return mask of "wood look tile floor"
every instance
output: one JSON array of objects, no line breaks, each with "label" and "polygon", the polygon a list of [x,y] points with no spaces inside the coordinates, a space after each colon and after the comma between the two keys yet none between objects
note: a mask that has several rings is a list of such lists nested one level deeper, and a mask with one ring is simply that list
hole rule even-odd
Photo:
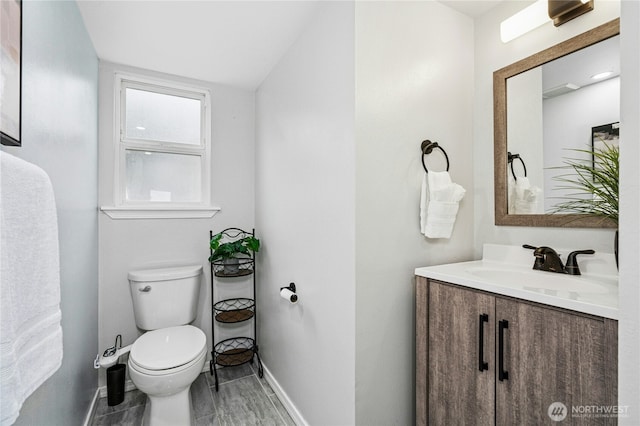
[{"label": "wood look tile floor", "polygon": [[[295,424],[265,379],[260,379],[249,363],[233,368],[218,369],[219,391],[215,391],[214,378],[208,372],[200,374],[191,387],[192,402],[197,426],[214,426],[276,425],[295,426]],[[125,394],[125,400],[117,406],[109,407],[106,398],[101,398],[98,403],[92,426],[141,426],[147,396],[136,389]]]}]

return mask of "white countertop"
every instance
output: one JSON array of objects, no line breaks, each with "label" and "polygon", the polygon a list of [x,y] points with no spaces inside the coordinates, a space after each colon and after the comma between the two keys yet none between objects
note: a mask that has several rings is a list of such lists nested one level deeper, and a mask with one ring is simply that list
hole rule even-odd
[{"label": "white countertop", "polygon": [[[578,276],[533,270],[534,258],[531,251],[519,247],[485,244],[482,260],[416,268],[415,275],[435,279],[467,287],[589,314],[618,320],[618,280],[615,264],[611,265],[613,254],[597,254],[593,256],[579,256],[578,261],[583,275]],[[558,250],[559,253],[569,252]]]}]

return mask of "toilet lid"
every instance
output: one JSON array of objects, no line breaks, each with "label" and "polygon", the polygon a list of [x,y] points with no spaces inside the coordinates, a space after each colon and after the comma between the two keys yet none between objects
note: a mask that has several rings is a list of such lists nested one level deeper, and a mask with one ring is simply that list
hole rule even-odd
[{"label": "toilet lid", "polygon": [[206,344],[206,337],[202,330],[189,325],[159,329],[147,332],[137,339],[133,344],[130,353],[131,359],[138,365],[146,369],[153,370],[162,370],[174,368],[188,363],[197,357],[202,351]]}]

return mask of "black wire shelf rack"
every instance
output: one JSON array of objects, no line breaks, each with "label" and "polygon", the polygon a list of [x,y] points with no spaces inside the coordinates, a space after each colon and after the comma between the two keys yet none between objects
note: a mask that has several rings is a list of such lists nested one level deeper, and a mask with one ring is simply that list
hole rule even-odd
[{"label": "black wire shelf rack", "polygon": [[[209,365],[211,375],[215,377],[215,390],[219,391],[219,386],[217,369],[237,366],[256,361],[258,377],[263,378],[264,372],[258,351],[257,336],[256,280],[255,261],[255,254],[251,249],[249,255],[243,253],[238,257],[227,259],[214,258],[214,252],[213,247],[221,247],[212,243],[210,252],[212,333],[213,348]],[[238,336],[219,341],[216,340],[217,326],[225,327],[231,324],[253,320],[253,337]],[[239,285],[249,280],[252,294],[248,294],[244,297],[239,297],[216,301],[216,285]],[[248,232],[238,228],[228,228],[215,235],[217,243],[232,243],[240,241],[255,239],[255,230]],[[214,238],[214,234],[211,230],[208,235],[211,242]]]},{"label": "black wire shelf rack", "polygon": [[236,337],[224,340],[216,344],[214,351],[215,352],[216,364],[226,367],[238,366],[253,361],[253,357],[256,351],[255,339],[247,337]]},{"label": "black wire shelf rack", "polygon": [[234,298],[220,301],[214,304],[214,313],[216,321],[223,323],[236,323],[246,321],[254,317],[255,303],[254,299],[244,298]]},{"label": "black wire shelf rack", "polygon": [[219,260],[212,263],[214,274],[217,277],[239,277],[253,274],[254,270],[254,260],[250,258],[233,258],[231,259]]}]

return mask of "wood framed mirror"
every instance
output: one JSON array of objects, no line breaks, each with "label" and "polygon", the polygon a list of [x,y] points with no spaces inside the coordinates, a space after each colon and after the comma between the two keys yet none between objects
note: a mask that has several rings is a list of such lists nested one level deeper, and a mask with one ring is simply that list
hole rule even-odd
[{"label": "wood framed mirror", "polygon": [[[534,118],[527,112],[522,113],[523,120],[509,126],[508,112],[511,105],[524,104],[530,105],[525,96],[515,95],[512,88],[517,87],[519,83],[515,83],[529,72],[538,73],[537,79],[542,81],[543,66],[548,67],[557,64],[556,68],[569,67],[560,64],[560,60],[564,60],[573,54],[580,55],[586,54],[587,48],[594,49],[616,41],[615,37],[620,33],[619,18],[609,22],[496,71],[493,75],[494,105],[494,178],[495,224],[507,226],[558,227],[615,228],[616,224],[608,219],[584,214],[573,214],[543,213],[549,209],[541,208],[526,214],[520,214],[509,206],[510,175],[517,180],[516,174],[511,169],[511,165],[517,168],[520,162],[510,163],[514,155],[530,173],[538,173],[543,174],[548,165],[544,165],[541,160],[536,163],[539,167],[524,166],[523,157],[517,158],[519,147],[530,152],[544,151],[542,145],[556,143],[548,138],[543,139],[542,120],[543,113],[536,110]],[[576,85],[567,83],[545,90],[539,82],[540,87],[532,99],[540,106],[533,107],[542,110],[543,97],[547,98],[546,94],[552,91],[559,92],[575,90]],[[515,147],[509,137],[515,140],[514,131],[518,131],[531,139],[531,134],[537,134],[539,138]],[[554,166],[562,166],[562,158],[556,156]],[[589,139],[583,139],[583,148]],[[518,114],[512,112],[511,116],[515,118]],[[572,110],[573,116],[578,113]]]}]

